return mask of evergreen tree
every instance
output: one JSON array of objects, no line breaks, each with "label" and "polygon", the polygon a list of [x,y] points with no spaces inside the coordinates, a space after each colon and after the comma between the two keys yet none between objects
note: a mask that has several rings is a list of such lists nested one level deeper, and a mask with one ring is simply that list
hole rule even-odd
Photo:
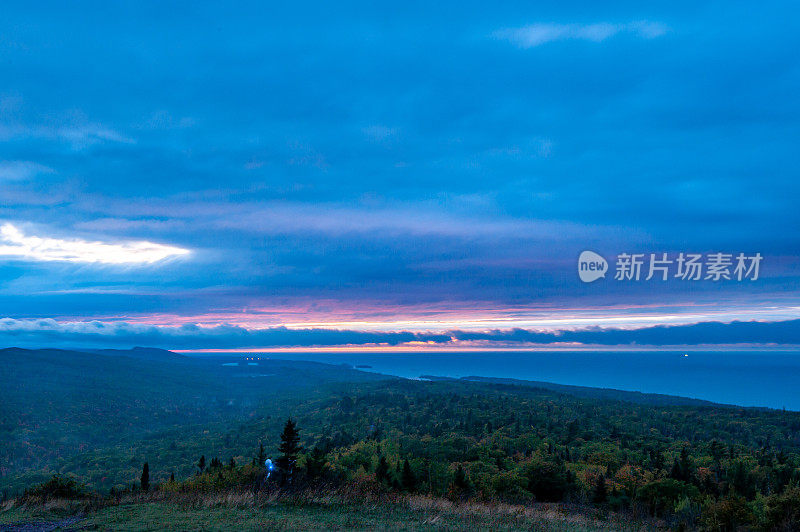
[{"label": "evergreen tree", "polygon": [[376,468],[375,475],[377,480],[382,483],[389,479],[389,466],[387,461],[385,457],[381,456],[377,467]]},{"label": "evergreen tree", "polygon": [[692,469],[689,457],[688,449],[685,447],[681,450],[680,458],[675,460],[670,472],[670,477],[674,479],[686,482],[690,481],[692,476]]},{"label": "evergreen tree", "polygon": [[205,470],[206,464],[206,460],[204,455],[201,455],[200,459],[198,462],[197,466],[199,469],[201,473]]},{"label": "evergreen tree", "polygon": [[604,503],[607,499],[607,490],[605,478],[604,474],[600,474],[597,479],[594,490],[593,495],[593,502],[596,504],[600,504]]},{"label": "evergreen tree", "polygon": [[142,491],[148,492],[150,484],[149,473],[149,465],[146,461],[143,466],[140,482]]},{"label": "evergreen tree", "polygon": [[175,480],[174,472],[171,472],[169,481],[174,484]]},{"label": "evergreen tree", "polygon": [[401,480],[401,482],[403,489],[410,492],[415,490],[416,484],[416,479],[410,465],[409,461],[406,459],[403,465]]},{"label": "evergreen tree", "polygon": [[463,467],[459,464],[454,474],[453,481],[453,487],[461,493],[466,492],[469,488],[469,482]]},{"label": "evergreen tree", "polygon": [[259,467],[263,467],[264,464],[266,459],[266,455],[263,443],[260,443],[258,454],[255,460],[255,461],[254,465],[258,465]]},{"label": "evergreen tree", "polygon": [[316,446],[312,449],[311,453],[306,456],[306,468],[307,474],[310,479],[316,479],[323,476],[327,462],[326,452],[320,446]]},{"label": "evergreen tree", "polygon": [[692,465],[689,457],[689,453],[688,448],[684,447],[681,452],[680,457],[680,465],[682,476],[682,480],[689,482],[693,476]]},{"label": "evergreen tree", "polygon": [[281,442],[279,449],[282,454],[277,460],[277,464],[283,475],[283,483],[291,482],[294,476],[294,470],[298,455],[301,450],[300,443],[299,432],[294,421],[290,418],[288,419],[280,436]]},{"label": "evergreen tree", "polygon": [[669,474],[670,478],[678,480],[682,480],[683,477],[680,465],[677,459],[673,463],[673,464]]}]

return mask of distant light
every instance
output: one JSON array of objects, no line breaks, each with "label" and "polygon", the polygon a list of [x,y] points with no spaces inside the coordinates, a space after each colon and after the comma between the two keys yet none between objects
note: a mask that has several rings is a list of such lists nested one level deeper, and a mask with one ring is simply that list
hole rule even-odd
[{"label": "distant light", "polygon": [[0,256],[17,257],[27,260],[114,264],[151,264],[165,259],[189,254],[191,250],[144,241],[138,241],[115,244],[77,239],[61,239],[26,235],[11,223],[5,223],[0,228]]}]

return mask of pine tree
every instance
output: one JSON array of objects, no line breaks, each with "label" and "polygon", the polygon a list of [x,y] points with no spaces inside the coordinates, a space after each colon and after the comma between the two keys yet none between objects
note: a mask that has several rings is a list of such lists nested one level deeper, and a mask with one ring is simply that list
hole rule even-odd
[{"label": "pine tree", "polygon": [[259,465],[257,466],[263,467],[264,464],[266,459],[266,455],[263,443],[260,443],[258,454],[256,459],[256,463],[253,465]]},{"label": "pine tree", "polygon": [[689,451],[685,446],[680,453],[680,467],[682,476],[682,480],[689,482],[693,476],[692,467],[691,461],[689,457]]},{"label": "pine tree", "polygon": [[283,474],[284,483],[292,481],[294,474],[294,469],[298,455],[301,450],[300,443],[299,432],[294,421],[290,418],[288,419],[280,436],[281,442],[279,449],[282,454],[277,460],[277,464]]},{"label": "pine tree", "polygon": [[201,473],[205,470],[206,462],[205,456],[203,455],[202,455],[197,465]]},{"label": "pine tree", "polygon": [[140,482],[142,491],[148,492],[150,483],[149,480],[149,465],[146,461],[143,466]]},{"label": "pine tree", "polygon": [[682,480],[683,476],[680,465],[677,459],[673,462],[673,465],[670,471],[670,478],[672,478],[678,480]]},{"label": "pine tree", "polygon": [[306,455],[306,468],[307,476],[311,479],[316,479],[323,476],[327,462],[326,452],[322,448],[317,445],[312,449],[311,453]]},{"label": "pine tree", "polygon": [[406,459],[403,465],[402,475],[401,478],[401,482],[403,489],[410,492],[414,490],[416,486],[416,479],[411,469],[409,461]]},{"label": "pine tree", "polygon": [[170,477],[169,481],[172,483],[176,482],[175,481],[174,471],[173,473],[172,471]]},{"label": "pine tree", "polygon": [[601,504],[605,502],[607,498],[607,490],[606,483],[604,475],[600,474],[597,479],[594,490],[593,497],[593,502],[596,504]]},{"label": "pine tree", "polygon": [[462,492],[468,490],[469,486],[465,471],[461,465],[459,465],[456,470],[454,474],[453,483],[454,488]]},{"label": "pine tree", "polygon": [[385,457],[381,456],[377,467],[375,473],[376,478],[379,482],[383,482],[388,480],[389,474],[389,466],[387,461]]}]

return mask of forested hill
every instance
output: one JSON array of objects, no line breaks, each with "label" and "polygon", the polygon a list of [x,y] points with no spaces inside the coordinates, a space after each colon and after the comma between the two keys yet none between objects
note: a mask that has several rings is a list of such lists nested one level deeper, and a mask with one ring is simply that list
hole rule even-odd
[{"label": "forested hill", "polygon": [[726,405],[698,399],[660,394],[627,391],[607,388],[598,388],[570,385],[566,385],[540,381],[533,381],[507,378],[468,376],[457,379],[424,374],[421,378],[433,381],[454,380],[465,382],[472,382],[537,388],[584,398],[614,400],[654,406],[710,406],[740,408],[732,405]]},{"label": "forested hill", "polygon": [[144,360],[163,361],[187,359],[185,355],[162,349],[142,347],[135,347],[129,350],[111,349],[84,349],[79,351],[90,353],[111,356],[125,356]]},{"label": "forested hill", "polygon": [[8,348],[0,350],[0,485],[11,476],[27,472],[50,469],[61,461],[101,447],[127,442],[135,449],[138,440],[157,437],[165,431],[220,423],[226,426],[251,417],[266,404],[301,399],[314,390],[336,382],[364,382],[377,380],[383,377],[343,367],[309,362],[293,362],[263,359],[257,362],[230,365],[231,359],[185,357],[168,351],[152,349],[85,351],[50,349],[35,350]]}]

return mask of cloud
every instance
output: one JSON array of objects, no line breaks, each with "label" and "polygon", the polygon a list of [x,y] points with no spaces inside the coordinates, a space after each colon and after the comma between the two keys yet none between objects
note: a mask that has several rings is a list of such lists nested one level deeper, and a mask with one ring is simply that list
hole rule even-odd
[{"label": "cloud", "polygon": [[604,23],[584,24],[561,24],[539,23],[517,28],[502,29],[494,33],[495,38],[509,41],[523,48],[535,47],[550,42],[564,40],[581,40],[595,42],[601,42],[611,37],[624,33],[631,34],[640,38],[651,39],[664,35],[668,30],[667,26],[660,23],[645,21],[639,21],[623,24]]},{"label": "cloud", "polygon": [[777,322],[706,322],[690,325],[645,327],[640,329],[594,328],[567,331],[541,332],[521,329],[484,331],[413,332],[407,331],[383,332],[320,328],[290,329],[282,326],[254,329],[230,325],[203,327],[192,324],[168,326],[122,322],[87,321],[81,322],[61,322],[51,319],[24,319],[2,318],[0,322],[0,346],[39,347],[106,346],[119,347],[146,346],[173,349],[218,349],[378,345],[393,346],[424,343],[428,347],[476,346],[506,348],[572,343],[613,346],[661,346],[767,344],[800,345],[800,319]]},{"label": "cloud", "polygon": [[40,174],[48,174],[56,172],[52,168],[30,161],[0,161],[0,181],[24,181],[34,177]]},{"label": "cloud", "polygon": [[177,349],[195,349],[216,348],[220,349],[293,346],[331,346],[377,344],[397,345],[417,341],[447,342],[451,337],[443,334],[425,334],[400,331],[382,333],[345,330],[317,329],[305,329],[297,330],[278,327],[263,329],[247,329],[239,326],[223,325],[212,327],[202,327],[191,324],[176,326],[160,326],[122,322],[58,322],[52,319],[22,320],[6,318],[0,320],[0,346],[82,345],[127,346],[154,346]]},{"label": "cloud", "polygon": [[[408,204],[404,203],[369,206],[353,204],[274,201],[229,203],[164,201],[159,199],[144,201],[132,199],[118,202],[105,200],[101,205],[85,201],[94,211],[113,212],[115,216],[80,222],[76,227],[89,230],[120,230],[138,228],[157,230],[190,226],[210,231],[233,230],[276,235],[307,233],[338,235],[363,233],[425,235],[473,237],[483,236],[500,237],[500,236],[551,239],[555,235],[569,234],[576,238],[595,238],[620,228],[605,227],[598,224],[589,225],[553,220],[525,219],[495,216],[491,217],[467,211],[471,205],[464,200],[464,208],[447,211],[433,204]],[[455,196],[449,198],[451,204],[458,204],[459,198]]]},{"label": "cloud", "polygon": [[589,328],[581,330],[569,330],[550,332],[542,332],[520,329],[479,332],[451,331],[451,337],[464,341],[485,341],[515,344],[526,343],[542,344],[563,343],[573,343],[603,345],[637,345],[660,346],[697,345],[768,344],[800,345],[800,320],[788,320],[779,322],[735,321],[729,323],[715,322],[704,322],[688,325],[667,326],[663,325],[633,329],[609,328]]},{"label": "cloud", "polygon": [[186,249],[143,241],[128,242],[116,244],[76,239],[61,239],[26,235],[12,223],[5,223],[0,228],[0,256],[15,257],[25,260],[44,261],[58,261],[84,263],[123,264],[145,264],[157,262],[168,258],[186,255],[191,252]]}]

